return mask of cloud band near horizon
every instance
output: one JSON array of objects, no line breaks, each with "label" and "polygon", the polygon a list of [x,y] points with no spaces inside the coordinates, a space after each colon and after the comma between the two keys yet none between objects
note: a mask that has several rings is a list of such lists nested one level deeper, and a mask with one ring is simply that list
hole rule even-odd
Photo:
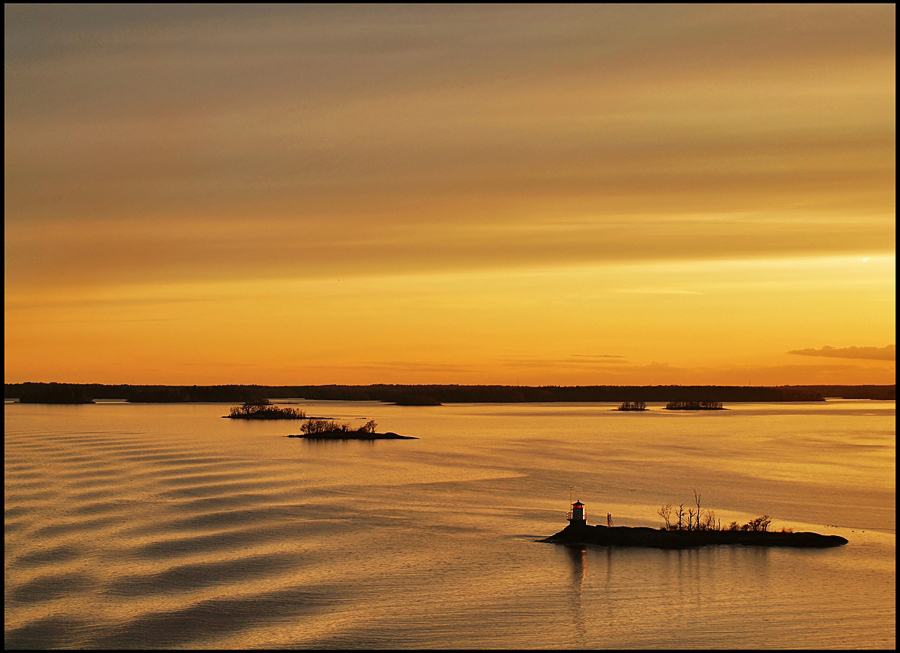
[{"label": "cloud band near horizon", "polygon": [[789,351],[786,353],[807,356],[815,356],[856,359],[893,361],[896,359],[895,354],[895,345],[891,344],[881,348],[875,347],[859,347],[855,346],[839,348],[829,346],[825,346],[820,349],[815,349],[811,348]]}]

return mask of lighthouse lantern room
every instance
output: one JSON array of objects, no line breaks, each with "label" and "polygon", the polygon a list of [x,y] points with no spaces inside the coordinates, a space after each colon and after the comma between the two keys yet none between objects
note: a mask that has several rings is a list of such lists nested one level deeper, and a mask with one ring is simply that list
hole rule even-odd
[{"label": "lighthouse lantern room", "polygon": [[569,523],[576,525],[582,525],[586,524],[586,518],[584,508],[584,504],[577,500],[572,506],[567,516]]}]

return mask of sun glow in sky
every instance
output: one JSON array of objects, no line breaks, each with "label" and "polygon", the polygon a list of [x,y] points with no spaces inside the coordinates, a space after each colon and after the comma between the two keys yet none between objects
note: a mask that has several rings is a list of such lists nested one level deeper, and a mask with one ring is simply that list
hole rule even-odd
[{"label": "sun glow in sky", "polygon": [[274,5],[5,5],[5,381],[198,384],[491,383],[538,385],[894,383],[895,367],[895,7],[891,5]]}]

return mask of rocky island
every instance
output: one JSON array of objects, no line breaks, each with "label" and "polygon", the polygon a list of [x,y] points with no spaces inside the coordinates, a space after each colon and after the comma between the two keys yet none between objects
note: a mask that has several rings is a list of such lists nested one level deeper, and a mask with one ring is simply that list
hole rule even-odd
[{"label": "rocky island", "polygon": [[311,419],[301,427],[302,434],[293,434],[285,437],[319,440],[365,440],[388,439],[418,439],[411,436],[403,436],[392,432],[382,433],[376,433],[377,424],[373,420],[369,420],[366,424],[357,429],[352,429],[346,424],[324,419]]},{"label": "rocky island", "polygon": [[312,434],[293,434],[285,436],[291,438],[303,438],[311,440],[378,440],[401,439],[419,439],[412,436],[404,436],[392,432],[380,433],[363,433],[356,431],[331,431]]},{"label": "rocky island", "polygon": [[665,407],[666,410],[726,410],[723,406],[721,402],[709,401],[670,401]]},{"label": "rocky island", "polygon": [[610,527],[599,525],[591,526],[587,525],[577,526],[569,524],[561,532],[540,541],[565,544],[589,544],[607,546],[647,547],[669,549],[685,549],[716,545],[735,545],[777,547],[803,547],[820,548],[841,546],[848,543],[847,539],[834,535],[824,535],[808,532],[730,531],[669,531],[644,527]]},{"label": "rocky island", "polygon": [[688,549],[716,545],[738,545],[749,546],[822,548],[842,546],[848,543],[848,539],[835,535],[825,535],[809,532],[794,532],[786,530],[771,533],[767,528],[770,521],[767,517],[758,518],[740,527],[733,523],[728,529],[712,528],[680,528],[674,525],[657,529],[646,527],[622,527],[595,525],[588,525],[584,517],[584,505],[576,501],[569,514],[569,523],[562,531],[539,541],[559,544],[640,547],[668,549]]},{"label": "rocky island", "polygon": [[301,410],[287,407],[280,407],[272,405],[270,401],[266,399],[247,401],[241,406],[236,406],[231,409],[230,414],[222,417],[233,419],[266,420],[284,420],[307,419],[305,412]]}]

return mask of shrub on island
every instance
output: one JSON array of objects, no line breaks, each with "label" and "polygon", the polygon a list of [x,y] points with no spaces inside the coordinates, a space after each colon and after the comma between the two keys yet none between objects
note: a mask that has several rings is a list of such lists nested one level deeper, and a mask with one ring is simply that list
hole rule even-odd
[{"label": "shrub on island", "polygon": [[352,431],[346,423],[340,423],[332,420],[318,419],[311,419],[301,427],[301,432],[309,436],[324,434],[347,434],[351,433],[364,434],[374,434],[376,430],[377,425],[374,420],[367,421],[365,425]]},{"label": "shrub on island", "polygon": [[230,414],[224,417],[238,419],[279,420],[290,419],[306,419],[307,417],[304,411],[288,407],[280,407],[272,405],[268,398],[246,402],[241,406],[236,406],[232,408]]},{"label": "shrub on island", "polygon": [[747,523],[739,526],[735,520],[724,529],[713,511],[701,507],[702,494],[693,489],[694,507],[685,511],[683,502],[677,506],[671,503],[666,503],[656,513],[665,520],[663,530],[670,531],[734,531],[767,532],[772,520],[770,516],[764,515],[751,520]]},{"label": "shrub on island", "polygon": [[399,435],[393,432],[381,433],[376,432],[377,425],[374,420],[370,420],[357,429],[352,429],[346,424],[326,419],[310,418],[308,422],[301,427],[302,434],[294,434],[285,436],[291,438],[305,438],[311,440],[363,440],[368,441],[372,440],[417,439],[416,437]]},{"label": "shrub on island", "polygon": [[668,410],[725,410],[721,402],[707,401],[673,401],[668,403],[665,408]]}]

